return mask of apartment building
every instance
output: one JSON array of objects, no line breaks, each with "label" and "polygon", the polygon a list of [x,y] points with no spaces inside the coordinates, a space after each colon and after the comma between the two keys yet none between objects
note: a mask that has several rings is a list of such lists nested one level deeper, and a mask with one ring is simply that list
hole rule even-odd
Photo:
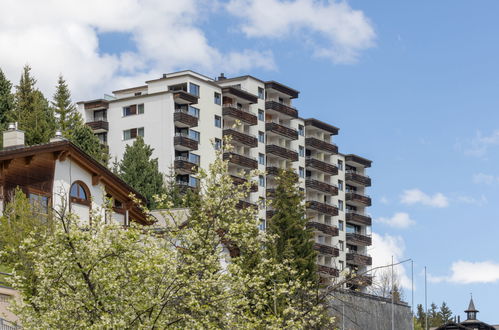
[{"label": "apartment building", "polygon": [[[305,191],[307,203],[307,215],[310,219],[309,225],[315,232],[315,247],[319,254],[318,259],[319,271],[325,282],[338,280],[342,270],[348,269],[359,274],[367,270],[373,261],[367,254],[367,247],[371,245],[370,229],[371,221],[365,210],[372,203],[364,191],[372,183],[365,170],[371,166],[371,161],[356,155],[340,153],[332,138],[340,131],[336,127],[316,119],[302,119],[292,101],[300,96],[298,91],[276,81],[264,81],[249,75],[227,79],[222,73],[216,80],[191,71],[183,71],[163,75],[160,79],[146,81],[145,85],[114,91],[112,96],[78,103],[78,107],[88,124],[102,141],[109,146],[111,157],[121,159],[127,145],[140,135],[154,150],[154,157],[158,158],[161,171],[168,175],[172,169],[175,173],[177,184],[188,187],[196,187],[198,183],[195,174],[196,167],[206,167],[214,160],[216,148],[221,146],[223,136],[231,135],[234,149],[223,157],[229,160],[229,168],[235,184],[244,183],[243,175],[255,168],[267,174],[254,179],[256,183],[248,199],[240,202],[239,207],[258,205],[275,190],[275,176],[280,168],[293,168],[299,176],[300,187]],[[371,283],[371,277],[357,275],[349,287],[362,290]],[[272,215],[272,210],[264,207],[260,209],[261,228],[265,228],[265,219]]]}]

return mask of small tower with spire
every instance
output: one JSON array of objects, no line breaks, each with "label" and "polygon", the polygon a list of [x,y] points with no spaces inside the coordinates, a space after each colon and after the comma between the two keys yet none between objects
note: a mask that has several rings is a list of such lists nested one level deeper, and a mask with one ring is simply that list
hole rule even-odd
[{"label": "small tower with spire", "polygon": [[464,311],[467,315],[467,320],[477,320],[476,315],[476,314],[480,311],[476,310],[473,300],[472,295],[471,297],[468,309]]}]

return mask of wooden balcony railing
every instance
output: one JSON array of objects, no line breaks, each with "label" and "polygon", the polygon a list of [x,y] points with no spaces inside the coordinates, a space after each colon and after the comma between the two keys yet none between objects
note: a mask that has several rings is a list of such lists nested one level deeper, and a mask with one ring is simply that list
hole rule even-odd
[{"label": "wooden balcony railing", "polygon": [[335,268],[323,265],[318,265],[318,272],[321,274],[323,274],[334,277],[339,277],[339,270]]},{"label": "wooden balcony railing", "polygon": [[86,123],[93,131],[102,130],[108,131],[109,129],[109,121],[99,120],[97,121],[88,122]]},{"label": "wooden balcony railing", "polygon": [[306,202],[307,208],[308,209],[316,211],[325,214],[329,215],[334,216],[338,215],[338,208],[334,206],[320,202],[312,200],[310,200]]},{"label": "wooden balcony railing", "polygon": [[266,103],[265,101],[265,106],[266,110],[273,110],[278,112],[289,117],[296,118],[298,118],[298,111],[295,109],[291,107],[276,101],[267,101]]},{"label": "wooden balcony railing", "polygon": [[108,101],[104,100],[94,100],[96,101],[84,102],[84,109],[87,110],[106,109],[108,109],[109,105]]},{"label": "wooden balcony railing", "polygon": [[338,169],[335,165],[327,163],[311,157],[307,157],[306,160],[306,166],[326,173],[332,175],[337,175],[338,173]]},{"label": "wooden balcony railing", "polygon": [[268,176],[277,176],[279,173],[280,169],[277,167],[268,166],[267,168],[266,166],[266,172]]},{"label": "wooden balcony railing", "polygon": [[174,115],[174,121],[176,126],[181,127],[194,127],[198,126],[198,118],[196,117],[184,110],[176,109]]},{"label": "wooden balcony railing", "polygon": [[333,195],[338,195],[338,187],[332,185],[327,183],[316,180],[309,178],[307,178],[305,182],[306,188],[311,189],[328,194]]},{"label": "wooden balcony railing", "polygon": [[[231,177],[233,181],[234,185],[239,185],[244,184],[248,181],[244,178],[243,178],[233,175],[231,175]],[[250,192],[257,192],[258,190],[258,186],[256,183],[252,183],[250,188]]]},{"label": "wooden balcony railing", "polygon": [[347,201],[355,202],[361,204],[365,206],[371,206],[371,199],[369,196],[358,193],[353,191],[350,191],[346,193],[346,197],[345,195]]},{"label": "wooden balcony railing", "polygon": [[327,235],[333,236],[337,236],[339,235],[339,231],[337,227],[314,221],[310,221],[307,223],[307,227],[314,229],[312,230],[317,230]]},{"label": "wooden balcony railing", "polygon": [[314,249],[320,253],[321,254],[326,254],[335,257],[339,256],[339,251],[337,248],[330,246],[318,243],[314,243]]},{"label": "wooden balcony railing", "polygon": [[371,186],[371,178],[368,178],[370,177],[358,173],[353,171],[347,171],[345,175],[345,178],[347,182],[350,181],[364,186],[367,187]]},{"label": "wooden balcony railing", "polygon": [[246,133],[237,131],[238,130],[230,129],[224,129],[223,131],[223,135],[226,136],[230,136],[232,137],[232,141],[241,143],[251,148],[254,148],[258,146],[258,140],[257,138]]},{"label": "wooden balcony railing", "polygon": [[266,145],[266,153],[269,154],[277,156],[281,158],[287,159],[293,162],[298,161],[298,153],[296,152],[280,146],[271,144],[273,145]]},{"label": "wooden balcony railing", "polygon": [[372,257],[370,256],[360,254],[352,252],[347,252],[346,255],[346,260],[348,264],[351,264],[361,266],[368,266],[372,265]]},{"label": "wooden balcony railing", "polygon": [[338,154],[338,148],[336,145],[329,142],[324,141],[314,137],[307,137],[305,140],[305,144],[307,148],[311,148],[320,150],[334,154]]},{"label": "wooden balcony railing", "polygon": [[346,233],[346,238],[348,243],[351,243],[355,245],[359,245],[368,246],[372,245],[372,238],[369,236],[364,235],[356,233]]},{"label": "wooden balcony railing", "polygon": [[230,163],[247,168],[252,169],[256,169],[258,168],[258,164],[257,160],[249,157],[245,156],[232,152],[226,152],[222,155],[224,160],[229,160]]},{"label": "wooden balcony railing", "polygon": [[372,221],[371,217],[363,214],[357,213],[355,211],[351,211],[347,210],[346,217],[346,221],[348,222],[352,222],[357,223],[363,225],[371,226],[372,225]]},{"label": "wooden balcony railing", "polygon": [[174,138],[174,146],[180,150],[197,150],[198,148],[198,141],[195,140],[185,135],[176,135]]},{"label": "wooden balcony railing", "polygon": [[198,168],[198,164],[195,163],[189,160],[189,158],[185,157],[176,157],[174,161],[174,168],[177,173],[184,174],[193,174],[197,172]]},{"label": "wooden balcony railing", "polygon": [[274,133],[291,140],[297,140],[298,138],[298,132],[294,129],[285,126],[274,122],[268,122],[265,124],[266,132]]},{"label": "wooden balcony railing", "polygon": [[256,125],[258,121],[257,116],[249,112],[230,105],[224,105],[222,109],[222,112],[223,116],[228,116],[241,121],[249,125]]}]

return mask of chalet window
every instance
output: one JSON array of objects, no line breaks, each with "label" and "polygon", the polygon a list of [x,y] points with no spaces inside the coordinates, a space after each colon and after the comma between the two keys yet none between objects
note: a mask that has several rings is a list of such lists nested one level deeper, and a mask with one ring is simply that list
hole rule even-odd
[{"label": "chalet window", "polygon": [[260,219],[259,228],[260,230],[264,231],[266,227],[266,223],[264,219]]},{"label": "chalet window", "polygon": [[189,86],[189,93],[193,94],[194,95],[199,97],[200,95],[200,86],[192,83],[190,83]]},{"label": "chalet window", "polygon": [[89,205],[90,203],[90,193],[88,188],[83,182],[79,181],[77,181],[72,184],[70,191],[70,196],[71,202],[80,204]]},{"label": "chalet window", "polygon": [[341,220],[339,220],[338,223],[338,229],[341,231],[345,230],[344,229],[344,222]]},{"label": "chalet window", "polygon": [[190,138],[198,142],[200,141],[200,133],[197,131],[189,129],[189,138]]},{"label": "chalet window", "polygon": [[338,180],[338,190],[343,191],[343,182],[342,180]]},{"label": "chalet window", "polygon": [[138,114],[143,114],[144,112],[144,104],[138,104],[137,106],[138,110]]},{"label": "chalet window", "polygon": [[344,209],[344,202],[341,200],[339,200],[338,203],[338,209],[341,211],[345,210]]},{"label": "chalet window", "polygon": [[340,271],[344,270],[344,262],[340,260],[339,263],[339,269]]},{"label": "chalet window", "polygon": [[339,244],[339,249],[340,251],[344,251],[344,241],[341,241],[340,239]]},{"label": "chalet window", "polygon": [[199,118],[199,114],[200,110],[197,108],[189,105],[188,110],[188,114],[189,114],[197,118]]},{"label": "chalet window", "polygon": [[107,110],[96,110],[98,111],[94,111],[94,121],[107,121]]}]

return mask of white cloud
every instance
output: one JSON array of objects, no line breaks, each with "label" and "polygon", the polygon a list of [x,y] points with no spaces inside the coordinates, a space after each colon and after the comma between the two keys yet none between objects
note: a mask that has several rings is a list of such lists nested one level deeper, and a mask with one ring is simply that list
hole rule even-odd
[{"label": "white cloud", "polygon": [[396,213],[390,218],[381,217],[376,219],[376,222],[382,223],[392,227],[399,228],[406,228],[416,223],[415,222],[415,221],[411,219],[408,213],[401,212],[397,212],[399,213]]},{"label": "white cloud", "polygon": [[464,142],[458,142],[456,145],[457,149],[462,151],[465,155],[478,157],[482,157],[486,155],[490,147],[499,145],[499,130],[495,130],[489,135],[483,135],[481,131],[478,131],[474,137]]},{"label": "white cloud", "polygon": [[449,282],[459,284],[484,283],[493,283],[499,281],[499,263],[491,261],[476,262],[462,261],[457,261],[452,264],[451,271],[452,272],[450,276],[429,276],[428,278],[432,283]]},{"label": "white cloud", "polygon": [[418,203],[423,205],[441,208],[447,207],[449,205],[448,198],[441,193],[437,193],[431,196],[425,193],[418,189],[412,189],[404,191],[401,197],[401,203],[406,204],[412,205],[413,204],[418,204]]},{"label": "white cloud", "polygon": [[[222,70],[228,73],[236,73],[254,68],[275,69],[273,54],[269,51],[264,52],[248,49],[230,49],[225,53],[211,45],[205,34],[198,24],[208,17],[211,3],[204,0],[165,1],[159,0],[116,0],[100,1],[96,0],[80,1],[59,0],[41,1],[20,1],[6,0],[2,6],[8,10],[0,11],[0,62],[2,70],[16,84],[24,64],[30,64],[42,90],[47,97],[51,97],[59,72],[65,76],[76,99],[101,96],[103,92],[136,85],[170,71],[178,69],[195,68],[210,74],[215,74]],[[108,32],[129,34],[137,51],[128,50],[118,54],[102,54],[99,49],[99,34]]]},{"label": "white cloud", "polygon": [[[405,242],[403,238],[399,236],[392,236],[387,234],[383,235],[372,233],[372,248],[369,250],[373,261],[372,268],[390,265],[392,261],[392,255],[395,263],[399,262],[405,259],[404,255],[405,251]],[[401,287],[405,289],[411,289],[411,280],[406,271],[403,265],[395,265],[394,268],[399,277]]]},{"label": "white cloud", "polygon": [[[298,40],[313,50],[315,56],[329,59],[336,63],[350,63],[356,61],[361,51],[374,46],[375,32],[369,20],[362,11],[352,9],[347,2],[304,0],[285,1],[273,0],[231,0],[226,7],[229,12],[242,20],[241,29],[248,37],[285,38]],[[320,42],[313,42],[311,37],[320,38]]]},{"label": "white cloud", "polygon": [[462,203],[467,204],[478,206],[482,206],[488,203],[488,202],[487,198],[483,195],[482,194],[480,198],[469,197],[471,196],[466,196],[462,195],[464,196],[459,196],[457,197],[457,201]]},{"label": "white cloud", "polygon": [[495,183],[499,183],[499,177],[482,173],[477,173],[473,175],[472,179],[473,183],[478,184],[485,184],[490,185]]}]

